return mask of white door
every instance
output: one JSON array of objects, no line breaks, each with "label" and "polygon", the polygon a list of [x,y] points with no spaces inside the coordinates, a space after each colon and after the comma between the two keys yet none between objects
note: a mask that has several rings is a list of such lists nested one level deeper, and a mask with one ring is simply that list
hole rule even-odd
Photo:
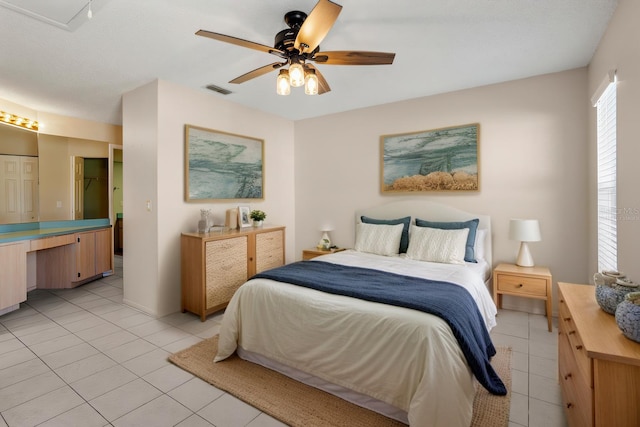
[{"label": "white door", "polygon": [[4,155],[0,157],[0,223],[17,223],[21,222],[20,166],[20,156]]},{"label": "white door", "polygon": [[39,218],[39,211],[38,168],[38,157],[21,157],[21,193],[22,198],[21,203],[22,207],[21,212],[21,222],[36,222]]},{"label": "white door", "polygon": [[84,157],[74,157],[73,165],[74,167],[74,192],[73,196],[74,202],[74,219],[78,220],[84,218],[83,206],[84,206]]}]

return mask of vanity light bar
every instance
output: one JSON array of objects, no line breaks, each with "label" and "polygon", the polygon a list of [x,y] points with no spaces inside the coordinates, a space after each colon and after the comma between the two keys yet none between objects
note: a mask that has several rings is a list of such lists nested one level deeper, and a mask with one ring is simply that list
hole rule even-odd
[{"label": "vanity light bar", "polygon": [[4,111],[0,111],[0,123],[7,124],[33,131],[38,131],[40,125],[37,121],[15,115]]}]

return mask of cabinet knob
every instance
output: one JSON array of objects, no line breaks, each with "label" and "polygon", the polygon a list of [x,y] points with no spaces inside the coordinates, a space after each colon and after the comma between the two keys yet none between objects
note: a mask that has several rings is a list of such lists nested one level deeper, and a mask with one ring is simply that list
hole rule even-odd
[{"label": "cabinet knob", "polygon": [[573,374],[569,373],[565,375],[564,378],[566,380],[567,380],[573,376],[571,375]]},{"label": "cabinet knob", "polygon": [[580,350],[584,347],[582,345],[578,345],[574,347],[578,350]]},{"label": "cabinet knob", "polygon": [[571,317],[565,317],[567,318],[563,318],[563,320],[568,322],[569,321],[571,320]]},{"label": "cabinet knob", "polygon": [[568,334],[571,335],[576,333],[576,331],[574,330],[570,331],[569,330]]},{"label": "cabinet knob", "polygon": [[524,285],[520,283],[520,285],[519,283],[517,287],[519,288],[522,288]]},{"label": "cabinet knob", "polygon": [[566,409],[570,409],[574,406],[573,405],[572,403],[567,403],[566,407],[568,408]]}]

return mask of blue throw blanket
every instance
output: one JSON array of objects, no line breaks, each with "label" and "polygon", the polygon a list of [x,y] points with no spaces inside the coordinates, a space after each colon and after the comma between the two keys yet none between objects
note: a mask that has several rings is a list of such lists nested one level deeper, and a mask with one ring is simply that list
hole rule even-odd
[{"label": "blue throw blanket", "polygon": [[507,389],[489,362],[496,352],[476,303],[467,290],[457,285],[450,283],[400,275],[371,269],[341,265],[320,261],[302,261],[259,273],[253,278],[262,278],[294,284],[329,293],[418,310],[438,316],[447,322],[459,344],[468,364],[476,378],[491,394],[506,395]]}]

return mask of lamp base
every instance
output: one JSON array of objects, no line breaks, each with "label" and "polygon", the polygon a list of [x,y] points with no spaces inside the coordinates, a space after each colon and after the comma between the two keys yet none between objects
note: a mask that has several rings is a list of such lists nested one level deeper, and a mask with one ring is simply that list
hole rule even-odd
[{"label": "lamp base", "polygon": [[325,231],[322,236],[321,240],[319,242],[317,247],[322,250],[329,250],[331,246],[331,242],[327,232]]},{"label": "lamp base", "polygon": [[534,267],[534,262],[532,256],[529,250],[527,242],[521,242],[520,249],[516,261],[516,265],[523,267]]}]

